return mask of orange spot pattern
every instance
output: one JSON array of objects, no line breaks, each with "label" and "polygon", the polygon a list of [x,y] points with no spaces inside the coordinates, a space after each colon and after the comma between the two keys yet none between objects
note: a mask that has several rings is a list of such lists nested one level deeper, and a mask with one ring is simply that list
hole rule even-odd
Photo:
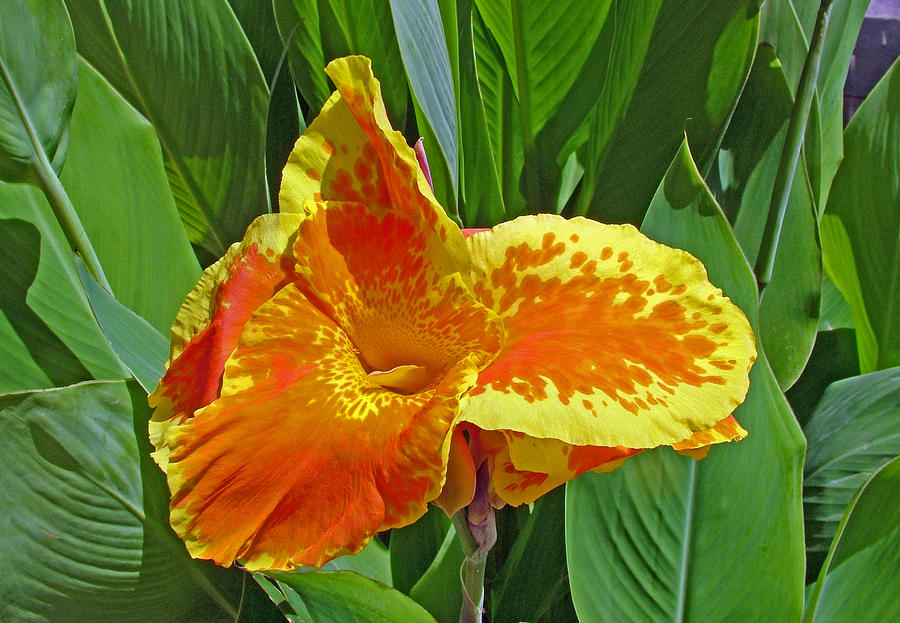
[{"label": "orange spot pattern", "polygon": [[424,365],[432,376],[438,374],[473,352],[483,361],[499,350],[502,336],[500,321],[468,292],[459,280],[447,277],[447,270],[428,260],[427,233],[409,221],[391,212],[374,210],[358,204],[331,204],[303,224],[294,249],[307,293],[323,311],[349,334],[368,370],[389,370],[397,365]]},{"label": "orange spot pattern", "polygon": [[[590,396],[598,390],[635,415],[653,405],[667,406],[667,399],[677,385],[725,384],[723,378],[706,370],[703,365],[723,343],[712,340],[707,321],[686,317],[686,308],[673,298],[651,305],[647,297],[652,284],[627,271],[632,265],[625,251],[616,257],[617,269],[605,268],[606,277],[598,277],[596,261],[585,262],[580,252],[572,253],[567,265],[580,271],[566,280],[558,276],[540,277],[536,271],[566,252],[566,246],[545,235],[538,249],[525,242],[506,249],[504,263],[480,278],[485,284],[475,286],[476,294],[503,317],[507,338],[500,356],[479,376],[478,386],[469,393],[474,396],[489,388],[504,393],[517,393],[530,403],[547,399],[548,382],[556,388],[559,401],[567,406],[577,393]],[[674,295],[686,292],[685,284],[671,285],[663,274],[652,280],[657,290]],[[614,254],[610,247],[602,249],[601,258],[611,259]],[[715,366],[722,369],[733,362],[729,360]]]},{"label": "orange spot pattern", "polygon": [[[380,93],[376,93],[374,83],[365,84],[367,91],[361,91],[353,86],[338,84],[338,88],[344,101],[369,139],[368,147],[373,151],[364,154],[363,164],[377,162],[380,166],[387,197],[380,205],[390,205],[395,209],[410,215],[414,214],[424,218],[429,228],[437,228],[439,235],[442,239],[446,237],[446,233],[438,222],[441,208],[424,196],[417,183],[421,175],[413,152],[408,146],[400,133],[388,127],[381,127],[376,120],[376,113],[386,116]],[[409,157],[404,158],[398,151],[398,147],[405,147]],[[388,133],[392,134],[397,140],[396,144],[390,140]],[[357,200],[350,197],[333,197],[348,200]]]}]

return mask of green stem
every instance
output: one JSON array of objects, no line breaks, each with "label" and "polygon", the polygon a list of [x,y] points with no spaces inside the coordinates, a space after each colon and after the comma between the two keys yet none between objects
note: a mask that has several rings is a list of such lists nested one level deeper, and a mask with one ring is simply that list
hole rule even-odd
[{"label": "green stem", "polygon": [[496,529],[494,515],[489,493],[490,475],[488,467],[484,462],[476,472],[476,485],[473,499],[469,506],[457,512],[452,518],[458,536],[466,556],[460,571],[461,575],[463,598],[460,616],[460,623],[482,623],[482,606],[484,595],[484,585],[485,567],[489,551],[496,542]]},{"label": "green stem", "polygon": [[462,509],[453,516],[452,520],[466,556],[460,572],[463,596],[460,618],[460,623],[481,623],[482,619],[481,605],[483,600],[485,566],[487,558],[487,551],[479,553],[477,545],[469,530],[466,509]]},{"label": "green stem", "polygon": [[35,159],[33,163],[38,182],[50,204],[60,225],[64,232],[71,247],[82,256],[88,270],[101,286],[111,294],[112,290],[71,201],[55,173],[32,123],[27,110],[11,78],[2,63],[0,63],[0,76],[8,89],[19,112],[23,125],[28,133]]},{"label": "green stem", "polygon": [[804,139],[812,100],[815,94],[829,11],[834,0],[822,0],[820,6],[805,63],[802,71],[779,165],[776,175],[764,233],[755,267],[759,283],[763,286],[771,281],[775,261],[775,257],[782,229],[792,184]]},{"label": "green stem", "polygon": [[63,230],[72,249],[81,255],[86,267],[94,279],[108,292],[112,293],[111,287],[72,203],[42,150],[36,146],[37,160],[35,168],[40,186],[48,200],[60,225]]}]

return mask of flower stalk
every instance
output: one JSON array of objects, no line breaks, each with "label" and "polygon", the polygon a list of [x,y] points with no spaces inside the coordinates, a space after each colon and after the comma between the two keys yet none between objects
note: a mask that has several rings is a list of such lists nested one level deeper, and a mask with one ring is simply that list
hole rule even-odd
[{"label": "flower stalk", "polygon": [[457,512],[452,518],[466,557],[460,570],[463,598],[460,616],[460,623],[481,623],[483,610],[485,569],[488,553],[495,543],[497,536],[493,508],[490,502],[489,487],[490,474],[487,463],[483,463],[477,471],[475,493],[472,501],[468,507]]}]

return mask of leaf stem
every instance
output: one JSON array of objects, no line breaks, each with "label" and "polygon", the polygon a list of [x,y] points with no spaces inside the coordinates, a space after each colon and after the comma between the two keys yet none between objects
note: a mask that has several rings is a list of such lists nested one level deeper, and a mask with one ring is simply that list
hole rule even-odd
[{"label": "leaf stem", "polygon": [[834,0],[822,0],[819,9],[806,60],[802,71],[774,184],[763,237],[757,258],[755,269],[759,283],[763,286],[771,281],[774,267],[776,253],[782,229],[792,184],[804,140],[812,99],[815,94],[829,12]]}]

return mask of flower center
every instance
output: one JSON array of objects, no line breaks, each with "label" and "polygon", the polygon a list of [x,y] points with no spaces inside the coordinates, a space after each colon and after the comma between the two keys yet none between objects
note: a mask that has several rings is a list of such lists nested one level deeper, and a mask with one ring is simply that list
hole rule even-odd
[{"label": "flower center", "polygon": [[433,380],[426,367],[412,364],[398,366],[386,371],[375,370],[368,373],[369,380],[387,389],[406,395],[415,393],[425,388]]}]

